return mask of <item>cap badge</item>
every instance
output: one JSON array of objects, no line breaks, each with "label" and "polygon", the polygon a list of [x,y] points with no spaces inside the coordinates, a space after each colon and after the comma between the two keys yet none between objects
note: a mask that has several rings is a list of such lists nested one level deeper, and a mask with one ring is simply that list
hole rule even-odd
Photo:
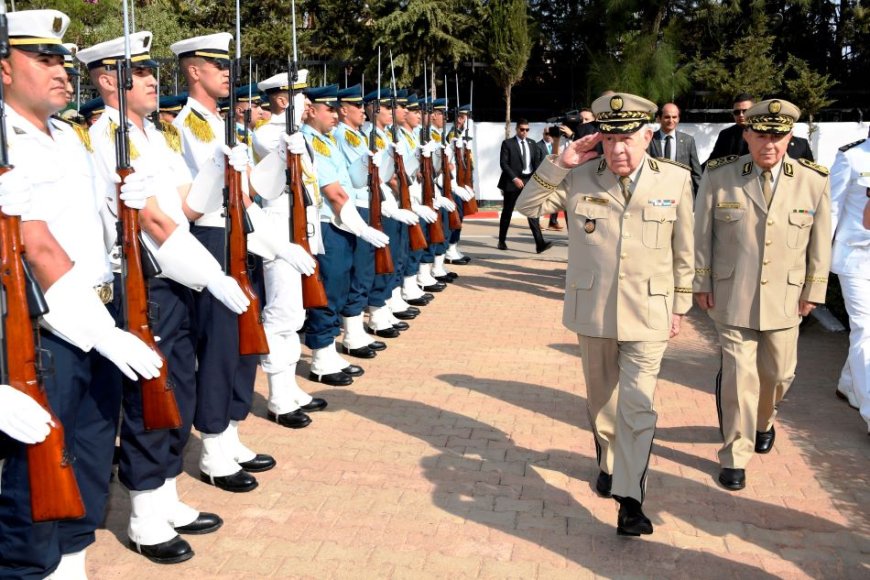
[{"label": "cap badge", "polygon": [[618,96],[613,96],[610,101],[610,106],[611,110],[616,111],[620,111],[623,107],[623,99]]},{"label": "cap badge", "polygon": [[55,17],[52,24],[52,30],[55,34],[59,34],[61,32],[63,24],[62,18],[58,17]]},{"label": "cap badge", "polygon": [[777,100],[774,100],[769,103],[768,109],[771,114],[779,114],[782,108],[781,102]]}]

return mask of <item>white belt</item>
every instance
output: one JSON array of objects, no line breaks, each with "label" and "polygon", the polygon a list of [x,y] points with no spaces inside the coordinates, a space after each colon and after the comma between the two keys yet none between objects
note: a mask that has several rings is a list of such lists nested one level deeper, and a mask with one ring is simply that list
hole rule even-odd
[{"label": "white belt", "polygon": [[225,228],[226,224],[226,219],[218,212],[214,212],[209,214],[204,215],[195,221],[195,225],[206,227],[216,227]]}]

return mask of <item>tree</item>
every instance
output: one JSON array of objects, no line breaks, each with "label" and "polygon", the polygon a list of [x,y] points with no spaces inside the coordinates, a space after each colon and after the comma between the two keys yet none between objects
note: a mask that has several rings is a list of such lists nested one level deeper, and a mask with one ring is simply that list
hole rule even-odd
[{"label": "tree", "polygon": [[827,94],[837,83],[831,79],[829,75],[823,75],[811,69],[807,62],[789,55],[788,66],[789,70],[794,73],[794,77],[785,80],[785,85],[788,97],[797,105],[808,118],[810,137],[817,128],[814,122],[814,117],[821,109],[830,105],[836,101],[828,98]]},{"label": "tree", "polygon": [[522,0],[494,0],[490,5],[490,17],[488,52],[492,62],[488,70],[498,85],[503,89],[506,106],[505,121],[505,138],[509,138],[511,115],[511,95],[513,86],[520,81],[523,77],[531,51],[531,42],[528,31],[529,25],[526,10],[526,2]]}]

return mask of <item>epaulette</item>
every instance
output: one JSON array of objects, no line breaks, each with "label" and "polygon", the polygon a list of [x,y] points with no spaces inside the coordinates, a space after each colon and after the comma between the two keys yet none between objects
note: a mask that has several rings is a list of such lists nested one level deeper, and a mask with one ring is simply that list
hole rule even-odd
[{"label": "epaulette", "polygon": [[159,123],[159,127],[169,148],[177,153],[182,153],[181,135],[177,128],[168,122],[161,120]]},{"label": "epaulette", "polygon": [[800,164],[817,172],[823,176],[828,176],[830,172],[829,172],[828,168],[825,167],[803,158],[797,159]]},{"label": "epaulette", "polygon": [[334,133],[331,132],[326,135],[328,138],[333,144],[333,145],[337,145],[337,142]]},{"label": "epaulette", "polygon": [[429,134],[431,135],[431,139],[438,143],[441,143],[442,139],[441,134],[435,131],[433,131]]},{"label": "epaulette", "polygon": [[662,162],[668,163],[676,166],[688,171],[692,171],[689,166],[680,162],[666,158],[658,158],[655,160]]},{"label": "epaulette", "polygon": [[852,148],[865,142],[868,139],[860,139],[860,140],[850,143],[839,148],[839,151],[845,152]]},{"label": "epaulette", "polygon": [[385,148],[385,143],[381,136],[380,135],[376,135],[376,146],[378,150],[381,150]]},{"label": "epaulette", "polygon": [[657,162],[652,157],[648,158],[648,164],[651,170],[656,172],[657,173],[659,172],[659,168]]},{"label": "epaulette", "polygon": [[[119,126],[112,121],[110,121],[107,130],[107,135],[113,144],[118,127]],[[134,160],[138,158],[139,154],[132,141],[132,139],[128,139],[128,143],[129,153],[130,160]]]},{"label": "epaulette", "polygon": [[358,135],[353,131],[349,129],[345,129],[345,138],[350,145],[355,148],[360,146],[361,142],[362,142]]},{"label": "epaulette", "polygon": [[711,160],[707,164],[707,169],[716,169],[725,165],[732,163],[740,157],[737,155],[729,155],[727,156]]},{"label": "epaulette", "polygon": [[312,141],[312,146],[315,152],[322,156],[326,157],[330,157],[331,153],[329,147],[319,138],[315,137]]},{"label": "epaulette", "polygon": [[87,129],[78,124],[59,117],[55,117],[55,120],[59,121],[72,128],[88,152],[93,153],[93,149],[89,133]]},{"label": "epaulette", "polygon": [[252,130],[256,131],[258,129],[269,122],[267,119],[260,119],[254,123],[253,128]]},{"label": "epaulette", "polygon": [[190,109],[190,112],[184,120],[184,125],[198,141],[207,143],[212,141],[215,137],[214,133],[209,123],[199,112],[194,109]]}]

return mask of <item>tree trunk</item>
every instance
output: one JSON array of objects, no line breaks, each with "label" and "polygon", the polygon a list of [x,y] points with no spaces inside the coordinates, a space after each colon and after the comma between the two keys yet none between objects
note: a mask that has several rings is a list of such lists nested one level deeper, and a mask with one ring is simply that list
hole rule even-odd
[{"label": "tree trunk", "polygon": [[505,132],[505,139],[510,139],[511,109],[511,102],[512,84],[509,83],[504,86],[504,94],[506,105]]}]

